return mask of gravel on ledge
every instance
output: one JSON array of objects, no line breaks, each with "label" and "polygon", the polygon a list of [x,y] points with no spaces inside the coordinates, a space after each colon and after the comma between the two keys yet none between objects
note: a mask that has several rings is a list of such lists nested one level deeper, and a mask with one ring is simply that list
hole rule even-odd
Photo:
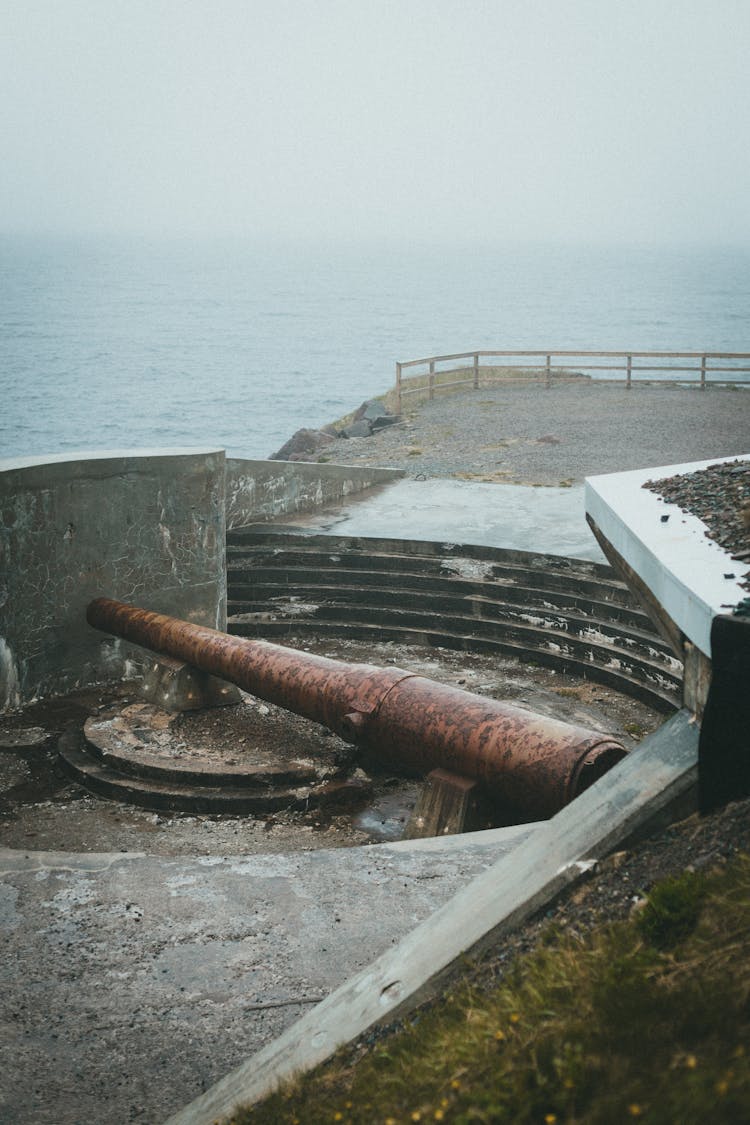
[{"label": "gravel on ledge", "polygon": [[750,559],[750,461],[733,460],[719,463],[695,472],[647,482],[644,486],[698,518],[707,525],[706,535],[718,543],[735,558]]}]

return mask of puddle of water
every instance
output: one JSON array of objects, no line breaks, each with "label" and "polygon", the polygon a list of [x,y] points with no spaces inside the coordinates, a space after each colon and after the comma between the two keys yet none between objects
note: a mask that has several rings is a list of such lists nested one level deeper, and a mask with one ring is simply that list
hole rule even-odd
[{"label": "puddle of water", "polygon": [[368,834],[374,842],[398,840],[402,838],[417,798],[419,783],[409,784],[400,783],[395,790],[385,793],[354,818],[354,826]]}]

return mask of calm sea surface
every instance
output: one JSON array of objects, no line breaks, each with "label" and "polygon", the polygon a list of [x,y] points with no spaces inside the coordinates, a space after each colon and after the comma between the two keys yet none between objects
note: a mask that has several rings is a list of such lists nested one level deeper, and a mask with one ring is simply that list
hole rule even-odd
[{"label": "calm sea surface", "polygon": [[395,360],[480,348],[555,348],[750,351],[750,250],[669,250],[544,248],[275,246],[232,243],[29,239],[0,237],[0,457],[29,456],[73,450],[174,445],[223,446],[237,456],[268,457],[299,427],[327,424],[393,383]]}]

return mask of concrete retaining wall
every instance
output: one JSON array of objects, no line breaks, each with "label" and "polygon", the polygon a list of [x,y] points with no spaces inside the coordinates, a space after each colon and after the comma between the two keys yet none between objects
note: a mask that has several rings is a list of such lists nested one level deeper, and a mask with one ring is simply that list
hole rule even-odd
[{"label": "concrete retaining wall", "polygon": [[30,701],[135,672],[142,651],[96,633],[85,624],[85,607],[94,596],[104,595],[222,629],[226,627],[226,524],[235,527],[289,513],[305,512],[402,475],[399,471],[317,464],[226,459],[223,449],[134,450],[0,461],[0,710],[14,709]]},{"label": "concrete retaining wall", "polygon": [[267,520],[283,515],[310,511],[376,485],[386,484],[405,475],[402,470],[347,466],[322,463],[248,460],[227,458],[227,527],[232,528]]},{"label": "concrete retaining wall", "polygon": [[0,710],[18,707],[34,699],[129,673],[135,649],[90,630],[85,621],[85,607],[92,598],[103,594],[222,629],[226,621],[225,518],[225,455],[223,449],[131,451],[0,461]]}]

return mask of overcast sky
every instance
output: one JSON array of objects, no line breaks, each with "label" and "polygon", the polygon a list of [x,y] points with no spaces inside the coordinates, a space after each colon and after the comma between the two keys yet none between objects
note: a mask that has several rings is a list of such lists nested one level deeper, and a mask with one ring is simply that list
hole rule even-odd
[{"label": "overcast sky", "polygon": [[290,236],[440,239],[750,243],[750,0],[175,0],[0,0],[0,229]]}]

